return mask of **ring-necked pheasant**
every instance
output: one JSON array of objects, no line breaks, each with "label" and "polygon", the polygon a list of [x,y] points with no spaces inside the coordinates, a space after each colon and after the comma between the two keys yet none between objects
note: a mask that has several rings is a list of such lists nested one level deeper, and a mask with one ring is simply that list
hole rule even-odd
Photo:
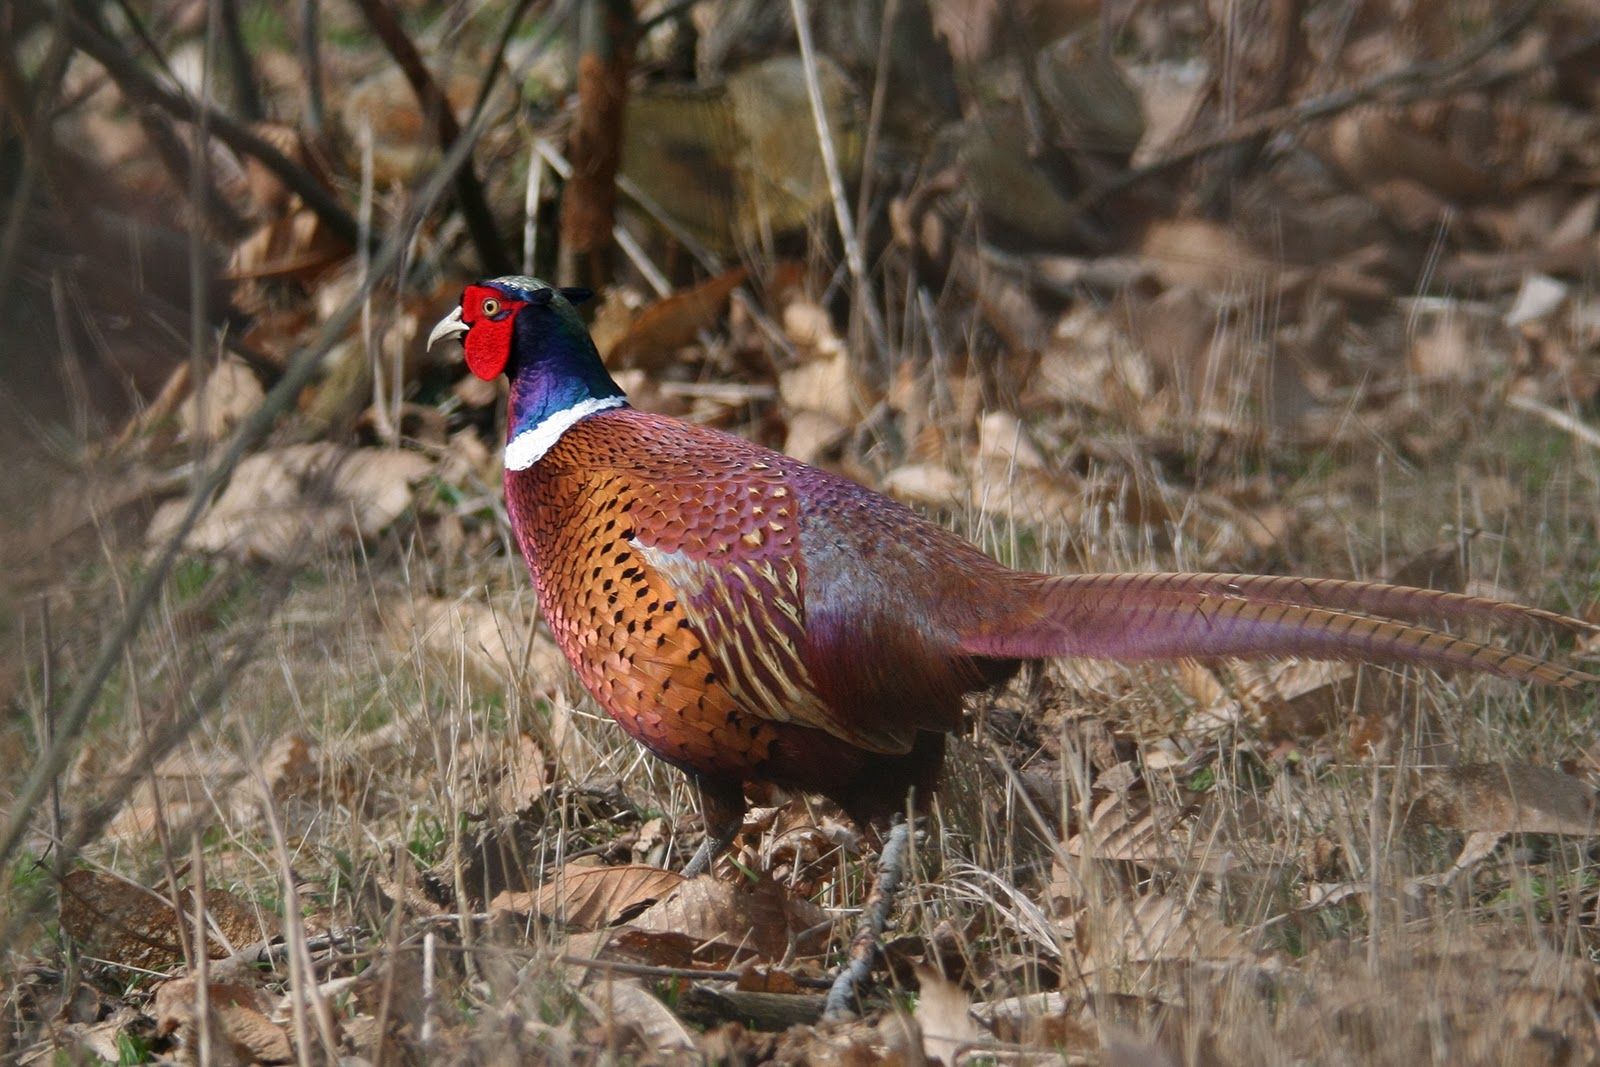
[{"label": "ring-necked pheasant", "polygon": [[707,842],[689,866],[702,870],[737,832],[745,808],[741,783],[760,779],[830,796],[863,825],[901,809],[909,786],[927,796],[943,762],[945,733],[958,726],[963,694],[1007,678],[1023,660],[1060,656],[1134,660],[1292,655],[1464,668],[1570,688],[1598,680],[1594,675],[1431,629],[1415,620],[1530,622],[1588,629],[1579,619],[1490,599],[1366,582],[1236,574],[1152,573],[1049,575],[1008,570],[953,534],[882,495],[730,434],[631,408],[605,368],[573,304],[590,294],[506,276],[465,288],[460,305],[431,331],[428,344],[462,334],[468,367],[482,379],[510,375],[510,403],[504,481],[509,517],[554,637],[595,699],[634,739],[696,779],[706,815]]}]

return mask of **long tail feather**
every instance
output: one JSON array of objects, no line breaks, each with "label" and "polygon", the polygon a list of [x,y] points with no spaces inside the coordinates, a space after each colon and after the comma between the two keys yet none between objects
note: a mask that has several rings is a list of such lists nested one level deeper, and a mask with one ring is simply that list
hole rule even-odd
[{"label": "long tail feather", "polygon": [[1296,655],[1329,659],[1404,662],[1475,670],[1510,678],[1569,687],[1600,681],[1596,675],[1418,625],[1414,620],[1523,622],[1593,630],[1587,623],[1558,614],[1485,598],[1374,583],[1252,575],[1174,573],[1031,576],[1019,579],[1011,605],[986,614],[960,643],[964,651],[978,656],[1020,658],[1076,656],[1125,660]]}]

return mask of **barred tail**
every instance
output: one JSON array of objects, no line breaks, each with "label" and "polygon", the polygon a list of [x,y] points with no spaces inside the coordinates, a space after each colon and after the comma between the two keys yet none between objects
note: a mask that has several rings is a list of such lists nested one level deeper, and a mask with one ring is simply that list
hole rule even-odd
[{"label": "barred tail", "polygon": [[1012,597],[995,598],[1003,607],[984,614],[961,639],[962,650],[972,655],[999,658],[1073,656],[1127,660],[1294,655],[1327,659],[1403,662],[1480,671],[1509,678],[1573,688],[1600,680],[1596,675],[1433,629],[1416,620],[1518,622],[1594,631],[1590,624],[1551,612],[1480,597],[1364,582],[1251,575],[1173,573],[1163,574],[1017,575]]}]

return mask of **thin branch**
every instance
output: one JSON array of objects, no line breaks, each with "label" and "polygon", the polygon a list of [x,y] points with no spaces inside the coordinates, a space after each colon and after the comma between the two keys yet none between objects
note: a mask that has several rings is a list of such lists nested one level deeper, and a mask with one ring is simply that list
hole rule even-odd
[{"label": "thin branch", "polygon": [[[355,0],[370,27],[384,45],[410,85],[425,115],[432,116],[437,140],[441,150],[448,150],[460,140],[463,131],[448,101],[388,0]],[[501,240],[481,185],[469,160],[455,176],[456,195],[470,236],[483,268],[491,275],[510,274],[515,268]]]},{"label": "thin branch", "polygon": [[1533,398],[1521,395],[1513,395],[1506,398],[1508,406],[1540,418],[1548,424],[1561,430],[1588,447],[1600,449],[1600,431],[1572,415],[1542,403]]},{"label": "thin branch", "polygon": [[298,45],[306,89],[305,121],[308,131],[315,136],[323,131],[325,110],[324,103],[320,41],[320,0],[300,0],[298,7]]},{"label": "thin branch", "polygon": [[878,879],[870,894],[851,945],[848,962],[832,983],[826,1000],[823,1018],[829,1022],[855,1017],[858,1000],[858,987],[868,979],[877,950],[905,872],[911,824],[903,819],[892,828],[880,857]]},{"label": "thin branch", "polygon": [[[1330,119],[1355,107],[1370,103],[1400,104],[1447,95],[1474,87],[1474,83],[1451,80],[1526,25],[1544,0],[1529,0],[1458,54],[1443,60],[1416,63],[1376,76],[1363,84],[1290,105],[1260,112],[1217,134],[1178,146],[1156,161],[1121,173],[1081,194],[1071,207],[1073,217],[1088,212],[1106,200],[1150,178],[1189,163],[1204,155],[1234,146],[1278,130]],[[1547,70],[1563,56],[1570,56],[1593,46],[1600,34],[1593,34],[1553,55],[1545,55],[1511,70],[1493,72],[1481,81],[1481,85]]]},{"label": "thin branch", "polygon": [[[215,465],[199,481],[186,511],[133,592],[121,619],[108,635],[58,719],[57,739],[36,761],[26,781],[14,795],[0,838],[0,866],[8,862],[21,844],[51,780],[70,763],[103,686],[156,603],[185,542],[215,493],[225,484],[248,452],[267,435],[280,414],[290,409],[301,391],[315,376],[328,352],[341,340],[356,317],[370,287],[400,261],[416,227],[435,204],[464,161],[483,124],[482,119],[446,153],[423,186],[408,217],[389,234],[373,258],[371,275],[323,325],[311,344],[296,354],[283,376],[241,426]],[[196,720],[225,690],[233,675],[221,672],[214,685],[196,697],[194,714],[184,717],[162,743],[175,746]],[[79,819],[80,827],[69,844],[85,841],[110,814],[98,805]],[[19,910],[8,927],[24,919]]]},{"label": "thin branch", "polygon": [[878,312],[868,280],[864,256],[846,200],[841,169],[822,94],[810,24],[809,0],[789,0],[800,48],[806,87],[838,228],[845,248],[846,260],[855,283],[855,302],[866,322],[878,359],[888,359],[889,349],[886,329]]},{"label": "thin branch", "polygon": [[[103,66],[130,100],[152,104],[186,122],[197,123],[202,113],[207,113],[213,134],[236,152],[255,158],[301,199],[331,231],[354,247],[359,236],[356,220],[320,181],[243,123],[218,110],[204,107],[181,89],[165,84],[150,74],[118,44],[99,33],[76,15],[67,15],[67,32],[75,45]],[[35,13],[47,11],[38,0],[17,0],[18,4]]]},{"label": "thin branch", "polygon": [[[564,955],[558,958],[562,964],[644,977],[661,978],[684,978],[700,981],[737,981],[744,975],[741,971],[724,971],[642,964],[626,961]],[[795,984],[802,988],[830,988],[834,981],[802,975],[794,975]]]},{"label": "thin branch", "polygon": [[260,122],[265,118],[265,113],[256,82],[252,61],[244,38],[239,9],[239,0],[220,0],[220,36],[233,86],[234,102],[244,119],[249,122]]}]

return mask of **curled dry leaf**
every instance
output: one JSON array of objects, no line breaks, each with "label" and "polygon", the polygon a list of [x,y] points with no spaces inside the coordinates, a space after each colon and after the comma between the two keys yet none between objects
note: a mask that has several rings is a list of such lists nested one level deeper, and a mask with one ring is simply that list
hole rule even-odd
[{"label": "curled dry leaf", "polygon": [[691,1053],[696,1047],[693,1037],[683,1023],[664,1005],[637,982],[630,980],[614,980],[597,986],[586,1000],[590,1013],[608,1026],[620,1025],[635,1028],[646,1050],[658,1056]]},{"label": "curled dry leaf", "polygon": [[[61,889],[61,926],[86,955],[125,965],[158,972],[183,962],[183,941],[192,925],[195,904],[191,889],[180,890],[177,903],[183,912],[181,921],[171,901],[153,891],[117,877],[90,870],[77,870],[64,877]],[[240,898],[219,889],[208,889],[204,895],[207,918],[209,955],[213,958],[227,957],[243,947],[278,935],[276,917],[258,911]]]},{"label": "curled dry leaf", "polygon": [[1142,243],[1142,252],[1156,264],[1157,277],[1166,286],[1188,286],[1218,295],[1239,292],[1257,299],[1262,291],[1275,291],[1296,280],[1296,273],[1257,251],[1234,229],[1206,219],[1188,218],[1155,221],[1148,227]]},{"label": "curled dry leaf", "polygon": [[1596,833],[1596,791],[1582,781],[1552,769],[1521,762],[1470,764],[1423,773],[1415,813],[1424,820],[1459,831],[1501,833],[1545,833],[1586,837]]},{"label": "curled dry leaf", "polygon": [[[254,455],[241,462],[225,490],[195,525],[186,542],[189,549],[249,560],[280,561],[291,557],[303,545],[354,537],[370,540],[383,531],[414,502],[413,485],[433,471],[432,462],[419,454],[396,449],[347,449],[327,442],[290,446]],[[146,533],[147,542],[157,546],[175,531],[189,504],[182,500],[170,502],[156,512]]]},{"label": "curled dry leaf", "polygon": [[707,875],[681,883],[673,891],[630,923],[639,930],[678,931],[694,938],[714,957],[722,961],[753,956],[770,962],[786,957],[792,945],[803,953],[818,950],[829,926],[826,914],[811,901],[794,895],[767,878],[752,884],[730,885]]},{"label": "curled dry leaf", "polygon": [[599,867],[568,864],[555,873],[537,892],[505,892],[498,895],[490,904],[491,911],[534,912],[578,929],[591,930],[617,922],[638,909],[667,896],[685,880],[675,872],[642,865]]},{"label": "curled dry leaf", "polygon": [[[1208,850],[1204,841],[1193,841],[1190,820],[1193,808],[1176,809],[1160,804],[1145,794],[1106,797],[1095,807],[1086,826],[1067,840],[1065,847],[1068,855],[1089,859],[1136,863],[1148,867],[1219,874],[1232,866],[1231,857]],[[1076,897],[1077,879],[1059,870],[1052,880],[1052,889],[1058,884],[1072,891],[1062,894],[1071,899]]]},{"label": "curled dry leaf", "polygon": [[[294,1056],[287,1032],[269,1019],[270,1001],[260,988],[241,982],[210,982],[204,988],[211,1040],[224,1039],[232,1053],[234,1062],[272,1064],[292,1062]],[[188,1049],[198,1050],[200,1042],[198,1022],[201,989],[197,978],[187,977],[164,983],[156,991],[153,1009],[159,1033],[177,1036]]]},{"label": "curled dry leaf", "polygon": [[228,434],[259,406],[265,394],[254,372],[241,361],[230,356],[223,359],[206,375],[202,386],[183,401],[177,413],[184,435],[192,439],[217,440]]},{"label": "curled dry leaf", "polygon": [[748,269],[737,267],[690,288],[673,293],[650,304],[638,314],[609,351],[602,350],[601,355],[611,366],[653,369],[670,360],[678,349],[693,342],[700,331],[713,327],[722,315],[731,294],[748,278]]},{"label": "curled dry leaf", "polygon": [[1402,125],[1379,112],[1369,110],[1347,114],[1332,122],[1329,145],[1335,164],[1359,185],[1374,185],[1394,179],[1406,179],[1447,200],[1459,202],[1484,198],[1495,190],[1492,177],[1458,157],[1444,145]]},{"label": "curled dry leaf", "polygon": [[923,1051],[928,1058],[952,1067],[962,1047],[982,1038],[983,1034],[971,1014],[971,999],[965,990],[946,979],[934,968],[921,964],[916,967],[919,984],[919,994],[915,1017],[921,1031]]},{"label": "curled dry leaf", "polygon": [[1083,971],[1115,971],[1128,966],[1143,967],[1153,964],[1187,964],[1205,961],[1255,960],[1255,954],[1245,934],[1229,926],[1181,898],[1158,895],[1150,895],[1131,900],[1118,896],[1110,898],[1103,906],[1084,910],[1075,923],[1076,942],[1083,954]]}]

